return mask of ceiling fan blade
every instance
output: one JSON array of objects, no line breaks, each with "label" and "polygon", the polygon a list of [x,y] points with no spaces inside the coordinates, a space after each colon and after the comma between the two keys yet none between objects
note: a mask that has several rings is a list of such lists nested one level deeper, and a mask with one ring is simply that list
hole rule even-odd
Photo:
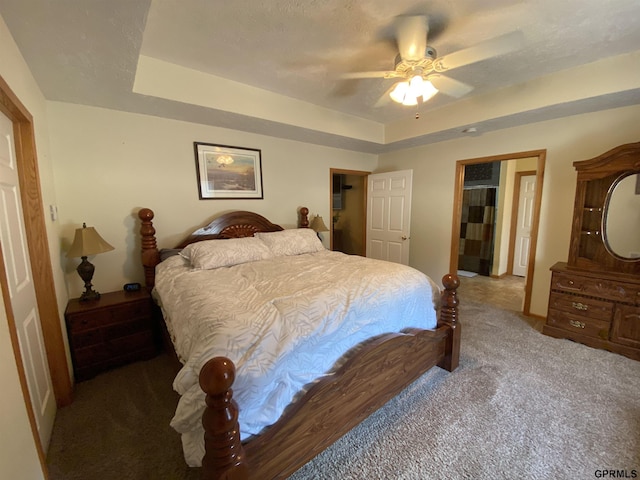
[{"label": "ceiling fan blade", "polygon": [[437,90],[449,96],[457,98],[464,96],[474,89],[472,86],[446,76],[438,74],[433,74],[428,77],[428,79]]},{"label": "ceiling fan blade", "polygon": [[395,84],[388,88],[382,96],[378,99],[374,105],[374,108],[380,108],[388,105],[393,102],[392,101],[390,95],[391,91],[395,88]]},{"label": "ceiling fan blade", "polygon": [[354,72],[341,74],[341,78],[346,79],[352,79],[373,78],[384,78],[389,75],[391,75],[395,72],[381,71],[370,71],[366,72]]},{"label": "ceiling fan blade", "polygon": [[414,16],[401,16],[397,18],[396,31],[396,37],[399,53],[402,59],[406,61],[418,61],[424,58],[427,42],[428,26],[427,17],[423,15],[418,15]]},{"label": "ceiling fan blade", "polygon": [[520,31],[514,31],[480,43],[472,47],[458,51],[442,57],[436,61],[438,70],[444,71],[457,68],[520,49],[524,43],[524,34]]}]

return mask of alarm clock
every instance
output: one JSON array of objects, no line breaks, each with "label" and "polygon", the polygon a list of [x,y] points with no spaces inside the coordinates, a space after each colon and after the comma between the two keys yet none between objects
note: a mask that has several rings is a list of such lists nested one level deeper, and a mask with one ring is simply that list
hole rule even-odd
[{"label": "alarm clock", "polygon": [[128,283],[123,286],[123,290],[126,292],[135,292],[140,290],[141,288],[141,284],[139,283]]}]

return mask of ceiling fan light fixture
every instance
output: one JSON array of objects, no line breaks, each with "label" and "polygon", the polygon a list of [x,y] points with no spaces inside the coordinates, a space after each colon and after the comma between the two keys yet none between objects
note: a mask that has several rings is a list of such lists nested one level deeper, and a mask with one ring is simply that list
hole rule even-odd
[{"label": "ceiling fan light fixture", "polygon": [[427,101],[437,94],[439,90],[434,87],[432,83],[429,80],[425,80],[422,85],[422,93],[423,101],[425,102]]},{"label": "ceiling fan light fixture", "polygon": [[418,104],[417,97],[413,96],[409,91],[405,97],[402,103],[405,106],[414,106]]},{"label": "ceiling fan light fixture", "polygon": [[410,80],[398,82],[389,94],[392,100],[406,106],[414,106],[418,104],[418,100],[421,96],[424,102],[433,97],[438,91],[429,80],[425,80],[421,75],[415,75]]},{"label": "ceiling fan light fixture", "polygon": [[392,100],[398,103],[403,103],[409,89],[409,84],[406,80],[401,82],[397,83],[393,90],[389,93]]},{"label": "ceiling fan light fixture", "polygon": [[409,88],[412,95],[417,97],[418,96],[422,95],[422,90],[424,81],[421,75],[415,75],[410,79],[409,84]]}]

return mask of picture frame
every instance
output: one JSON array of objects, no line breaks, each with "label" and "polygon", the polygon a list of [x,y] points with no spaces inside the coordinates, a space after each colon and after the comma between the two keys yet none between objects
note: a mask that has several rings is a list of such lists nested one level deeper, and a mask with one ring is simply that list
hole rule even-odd
[{"label": "picture frame", "polygon": [[194,150],[196,165],[199,199],[263,199],[263,192],[261,158],[261,150],[256,149],[200,142],[194,142]]}]

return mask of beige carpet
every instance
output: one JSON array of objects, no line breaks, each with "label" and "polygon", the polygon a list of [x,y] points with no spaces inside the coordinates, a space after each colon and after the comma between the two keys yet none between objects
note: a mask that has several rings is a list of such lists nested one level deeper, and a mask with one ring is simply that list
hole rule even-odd
[{"label": "beige carpet", "polygon": [[324,453],[296,473],[294,479],[378,478],[391,479],[596,479],[596,471],[606,469],[636,470],[640,476],[640,363],[617,355],[545,336],[533,330],[519,317],[498,309],[469,304],[464,308],[465,322],[461,367],[452,375],[437,369],[430,372]]},{"label": "beige carpet", "polygon": [[[463,335],[461,367],[452,374],[435,368],[294,475],[293,479],[578,479],[595,479],[597,470],[612,469],[640,472],[640,362],[566,341],[546,337],[531,328],[517,313],[468,301],[462,305]],[[48,459],[51,480],[96,479],[198,479],[198,470],[185,467],[181,457],[179,437],[167,426],[177,399],[170,389],[173,370],[167,357],[162,356],[150,361],[133,364],[78,385],[75,404],[58,412]]]}]

